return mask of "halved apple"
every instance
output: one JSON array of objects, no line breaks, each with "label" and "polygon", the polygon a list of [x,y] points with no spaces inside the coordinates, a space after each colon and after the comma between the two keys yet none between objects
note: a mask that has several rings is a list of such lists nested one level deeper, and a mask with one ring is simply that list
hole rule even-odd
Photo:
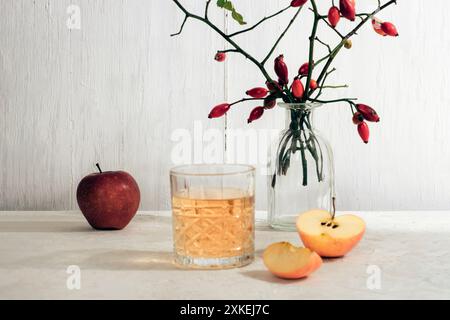
[{"label": "halved apple", "polygon": [[340,257],[345,255],[355,247],[361,239],[365,231],[365,222],[360,218],[354,215],[344,215],[336,217],[332,220],[332,214],[324,210],[314,210],[303,213],[298,217],[296,225],[303,244],[308,248],[316,252],[322,257]]},{"label": "halved apple", "polygon": [[319,268],[322,263],[321,257],[316,253],[309,249],[296,247],[286,241],[272,244],[268,247],[266,249],[263,254],[263,261],[268,270],[276,276],[285,279],[298,279],[306,277]]}]

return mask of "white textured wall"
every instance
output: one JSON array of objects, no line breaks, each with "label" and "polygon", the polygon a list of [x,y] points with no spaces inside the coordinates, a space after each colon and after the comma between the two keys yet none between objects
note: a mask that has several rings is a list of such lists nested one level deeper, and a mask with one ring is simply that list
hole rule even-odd
[{"label": "white textured wall", "polygon": [[[170,0],[1,0],[0,8],[0,209],[76,209],[74,195],[77,183],[99,161],[105,169],[125,169],[135,176],[142,190],[142,209],[165,209],[169,207],[168,171],[172,164],[171,152],[174,144],[170,137],[176,129],[194,130],[194,125],[223,130],[224,120],[208,121],[206,116],[211,106],[228,99],[240,98],[245,89],[261,84],[262,78],[256,69],[242,58],[231,56],[226,64],[215,63],[212,58],[216,50],[224,47],[224,41],[198,22],[189,21],[182,36],[170,39],[169,34],[178,30],[183,17]],[[398,39],[378,37],[368,25],[354,41],[354,49],[342,53],[337,62],[336,83],[349,83],[350,89],[331,93],[328,97],[355,96],[375,107],[382,116],[382,123],[372,127],[372,142],[367,146],[360,142],[346,105],[329,106],[318,111],[319,127],[333,144],[336,158],[337,186],[340,208],[357,210],[450,209],[450,156],[448,123],[450,119],[449,64],[450,40],[449,1],[398,0],[399,5],[389,9],[379,17],[395,21],[401,35]],[[275,52],[284,53],[293,71],[306,59],[306,38],[310,26],[306,12]],[[262,55],[293,13],[288,13],[237,40],[257,57]],[[255,2],[234,0],[235,4],[244,14],[250,24],[288,4],[290,0],[267,0]],[[253,105],[241,105],[228,117],[228,128],[246,128],[246,118]],[[68,30],[66,9],[71,3],[81,7],[81,30]],[[274,110],[259,123],[254,123],[253,128],[272,128],[280,126],[282,111]],[[222,28],[235,31],[237,25],[212,6],[211,15]],[[265,180],[259,176],[258,192],[259,208],[265,207]],[[184,1],[192,11],[202,12],[204,1]],[[359,5],[368,8],[377,1],[359,1]],[[322,37],[332,39],[331,33]]]}]

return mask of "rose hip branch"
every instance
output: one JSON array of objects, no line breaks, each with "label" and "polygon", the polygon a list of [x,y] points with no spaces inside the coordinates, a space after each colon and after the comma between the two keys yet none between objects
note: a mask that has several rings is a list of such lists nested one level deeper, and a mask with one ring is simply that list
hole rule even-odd
[{"label": "rose hip branch", "polygon": [[[279,148],[278,167],[277,174],[286,174],[291,153],[300,151],[303,161],[303,171],[306,172],[306,162],[305,151],[310,152],[316,163],[317,168],[321,167],[320,160],[322,156],[315,145],[314,133],[310,128],[310,117],[311,109],[306,106],[314,103],[327,104],[344,102],[349,105],[352,113],[352,119],[363,142],[368,144],[369,138],[369,128],[367,122],[378,122],[379,118],[375,110],[365,105],[355,103],[356,98],[344,98],[331,100],[319,99],[326,89],[336,89],[349,87],[345,85],[327,85],[327,81],[336,68],[330,69],[337,55],[341,52],[342,48],[350,49],[352,45],[351,38],[371,19],[374,31],[381,36],[398,36],[397,28],[391,23],[380,20],[374,16],[391,5],[396,4],[396,0],[390,0],[383,4],[380,0],[377,7],[371,12],[357,12],[356,0],[339,0],[339,7],[335,5],[335,0],[330,1],[331,7],[326,15],[320,13],[315,0],[292,0],[289,6],[259,20],[256,24],[228,35],[208,19],[211,0],[205,2],[205,15],[201,16],[190,12],[177,0],[172,0],[185,15],[179,31],[171,36],[180,35],[188,19],[198,20],[208,26],[228,42],[231,48],[218,50],[214,58],[219,62],[227,60],[227,53],[234,53],[243,55],[259,69],[265,78],[265,87],[261,86],[246,91],[247,98],[243,98],[231,103],[223,103],[215,106],[209,114],[209,119],[222,117],[236,104],[251,100],[264,102],[254,108],[249,114],[248,124],[261,118],[267,110],[273,109],[279,99],[287,103],[306,107],[292,110],[290,128]],[[302,9],[308,2],[311,6],[310,10],[314,16],[311,34],[309,38],[309,52],[307,61],[302,64],[297,74],[291,80],[289,76],[289,70],[283,54],[279,54],[274,60],[274,71],[278,80],[273,79],[265,67],[266,63],[274,53],[281,41],[298,18]],[[242,34],[253,31],[263,23],[291,9],[295,8],[295,13],[285,28],[277,38],[274,44],[261,62],[256,59],[237,43],[235,37]],[[334,48],[329,44],[321,40],[317,34],[320,22],[333,29],[340,40]],[[246,24],[243,17],[229,0],[217,0],[217,7],[232,12],[232,18],[241,25]],[[347,33],[337,29],[342,18],[346,19],[357,25]],[[326,47],[327,55],[315,60],[316,53],[315,48],[316,43]],[[322,174],[317,170],[319,182]],[[307,185],[307,180],[304,176],[303,185]],[[360,21],[356,24],[357,17]]]}]

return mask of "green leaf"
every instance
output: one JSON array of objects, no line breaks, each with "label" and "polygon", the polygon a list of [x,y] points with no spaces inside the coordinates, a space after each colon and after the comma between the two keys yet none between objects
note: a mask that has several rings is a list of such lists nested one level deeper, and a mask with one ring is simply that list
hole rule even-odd
[{"label": "green leaf", "polygon": [[217,2],[217,6],[221,8],[223,8],[227,10],[232,11],[233,9],[233,5],[231,1],[227,0],[218,0]]},{"label": "green leaf", "polygon": [[222,8],[231,12],[232,14],[232,18],[236,21],[241,25],[245,25],[246,23],[244,20],[243,16],[239,13],[238,13],[234,7],[234,6],[231,1],[227,0],[217,0],[217,6],[220,8]]},{"label": "green leaf", "polygon": [[229,1],[225,3],[224,7],[226,10],[233,11],[234,9],[233,4]]},{"label": "green leaf", "polygon": [[232,12],[232,16],[235,21],[236,21],[241,25],[245,25],[246,23],[243,18],[243,16],[234,10]]}]

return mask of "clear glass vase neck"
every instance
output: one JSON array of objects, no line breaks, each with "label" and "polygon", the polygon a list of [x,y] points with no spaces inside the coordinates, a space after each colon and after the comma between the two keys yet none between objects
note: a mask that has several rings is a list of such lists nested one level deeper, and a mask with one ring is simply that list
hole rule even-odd
[{"label": "clear glass vase neck", "polygon": [[308,123],[313,130],[314,126],[314,111],[323,104],[318,103],[309,102],[307,103],[280,103],[277,105],[281,108],[285,109],[285,124],[286,128],[290,128],[293,121],[294,117],[300,118],[302,115],[306,115]]}]

